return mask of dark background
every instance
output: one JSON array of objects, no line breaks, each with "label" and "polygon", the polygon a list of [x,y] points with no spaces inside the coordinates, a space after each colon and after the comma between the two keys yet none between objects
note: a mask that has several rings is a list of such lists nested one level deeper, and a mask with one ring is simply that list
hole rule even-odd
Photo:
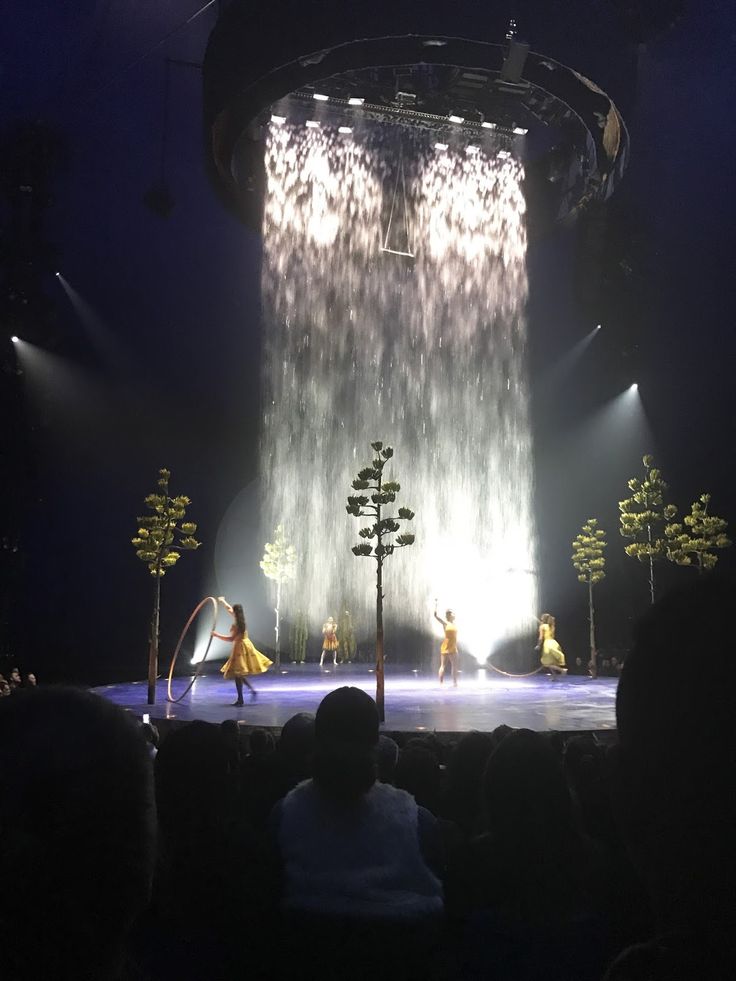
[{"label": "dark background", "polygon": [[[58,162],[46,168],[51,196],[36,239],[57,246],[56,255],[35,249],[32,285],[38,296],[26,335],[37,342],[17,376],[6,293],[18,273],[13,204],[3,162],[2,267],[5,320],[1,334],[4,444],[1,655],[46,679],[102,681],[143,676],[152,584],[128,542],[159,465],[171,468],[173,491],[187,493],[205,545],[164,579],[162,648],[169,651],[190,609],[212,585],[217,532],[229,506],[256,476],[259,399],[259,239],[223,210],[205,178],[201,128],[201,77],[196,67],[171,67],[166,176],[176,204],[166,220],[145,207],[142,196],[159,179],[165,57],[200,63],[218,4],[191,20],[202,3],[82,0],[72,5],[16,2],[5,16],[0,109],[3,161],[12,157],[15,121],[38,124],[59,136]],[[734,439],[734,200],[733,196],[736,15],[732,4],[709,1],[633,5],[578,1],[472,6],[476,36],[501,39],[511,13],[535,50],[544,51],[594,79],[616,100],[631,131],[630,169],[614,198],[571,230],[558,230],[530,247],[530,361],[536,448],[541,604],[557,614],[559,638],[570,655],[586,654],[585,587],[577,583],[569,558],[571,540],[586,517],[597,516],[609,533],[609,576],[598,590],[599,644],[610,651],[626,647],[633,619],[648,602],[645,569],[622,555],[617,505],[644,452],[653,452],[681,509],[707,489],[715,512],[736,521],[732,455]],[[566,361],[565,354],[599,322],[603,329],[578,360]],[[82,300],[73,306],[53,274],[57,268]],[[695,575],[688,569],[665,568],[663,585]],[[634,396],[612,403],[634,381],[639,382],[641,412]],[[257,574],[250,604],[262,604],[266,593]],[[309,31],[319,22],[304,8]]]}]

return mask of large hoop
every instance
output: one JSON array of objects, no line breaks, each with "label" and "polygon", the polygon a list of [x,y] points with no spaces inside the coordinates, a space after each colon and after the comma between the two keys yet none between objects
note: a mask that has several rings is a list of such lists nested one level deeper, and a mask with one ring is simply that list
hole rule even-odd
[{"label": "large hoop", "polygon": [[[210,649],[212,642],[218,614],[218,600],[211,596],[207,596],[198,604],[190,616],[180,636],[172,658],[168,677],[167,700],[173,703],[177,703],[187,695],[200,674]],[[186,688],[178,697],[174,698],[172,694],[172,679],[175,666],[182,644],[192,624],[200,612],[208,603],[212,604],[212,612],[213,616],[209,639],[203,656],[196,666],[195,672]]]}]

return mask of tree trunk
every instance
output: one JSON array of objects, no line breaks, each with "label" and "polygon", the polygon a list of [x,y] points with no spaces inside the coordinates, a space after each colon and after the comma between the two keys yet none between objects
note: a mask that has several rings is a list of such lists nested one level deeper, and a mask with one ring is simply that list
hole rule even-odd
[{"label": "tree trunk", "polygon": [[588,582],[589,592],[589,634],[590,652],[589,671],[592,678],[597,678],[597,653],[595,635],[594,606],[593,601],[593,585],[590,578]]},{"label": "tree trunk", "polygon": [[384,689],[384,646],[382,576],[382,562],[379,558],[377,565],[377,596],[376,619],[376,701],[381,722],[385,722]]},{"label": "tree trunk", "polygon": [[[155,704],[155,691],[158,667],[159,626],[160,622],[160,588],[161,578],[157,573],[155,581],[154,604],[150,630],[148,673],[148,688],[147,701],[149,705]],[[157,568],[156,572],[161,571]]]},{"label": "tree trunk", "polygon": [[649,580],[651,604],[654,605],[655,599],[654,563],[652,553],[652,543],[651,526],[647,524],[647,532],[649,548]]},{"label": "tree trunk", "polygon": [[275,664],[277,668],[280,667],[280,608],[281,588],[282,584],[279,579],[277,582],[277,594],[275,612]]}]

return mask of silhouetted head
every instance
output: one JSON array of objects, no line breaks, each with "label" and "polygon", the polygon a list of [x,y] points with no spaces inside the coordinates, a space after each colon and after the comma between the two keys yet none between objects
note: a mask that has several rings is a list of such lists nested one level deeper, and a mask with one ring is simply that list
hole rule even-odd
[{"label": "silhouetted head", "polygon": [[384,734],[380,734],[378,743],[377,752],[378,779],[384,783],[393,783],[399,754],[399,748],[395,740]]},{"label": "silhouetted head", "polygon": [[560,842],[571,830],[571,802],[561,762],[548,740],[538,733],[525,729],[519,729],[511,732],[500,742],[488,760],[483,781],[483,817],[486,828],[506,844],[510,842],[547,845],[551,842]]},{"label": "silhouetted head", "polygon": [[306,775],[311,768],[311,762],[314,750],[315,736],[315,715],[304,712],[295,714],[284,725],[281,731],[278,747],[279,754],[282,760],[288,764],[290,768]]},{"label": "silhouetted head", "polygon": [[344,802],[356,800],[370,789],[376,778],[376,750],[379,734],[378,711],[374,700],[359,688],[343,687],[328,694],[322,701],[317,711],[315,723],[315,753],[313,770],[315,782],[325,795]]},{"label": "silhouetted head", "polygon": [[247,627],[242,604],[233,604],[233,614],[237,628],[240,633],[246,633]]},{"label": "silhouetted head", "polygon": [[732,640],[734,581],[707,577],[658,601],[637,626],[634,648],[625,660],[618,688],[616,709],[620,743],[618,792],[620,815],[631,851],[649,883],[653,899],[663,920],[687,920],[687,909],[700,916],[736,916],[733,888],[736,874],[736,730],[732,697],[734,657]]},{"label": "silhouetted head", "polygon": [[395,785],[411,794],[418,805],[425,807],[433,813],[437,813],[439,804],[441,772],[437,758],[428,747],[412,741],[412,745],[405,746],[400,752],[395,776]]},{"label": "silhouetted head", "polygon": [[482,775],[489,757],[495,745],[491,734],[472,731],[464,735],[457,744],[450,755],[446,772],[447,780],[447,816],[458,822],[466,833],[474,832],[480,807],[480,792]]},{"label": "silhouetted head", "polygon": [[44,688],[29,692],[20,690],[0,704],[0,863],[3,887],[0,891],[0,934],[3,938],[3,976],[9,978],[109,978],[117,971],[117,960],[129,926],[148,902],[153,864],[155,821],[151,763],[134,719],[112,704],[86,692],[60,688]]}]

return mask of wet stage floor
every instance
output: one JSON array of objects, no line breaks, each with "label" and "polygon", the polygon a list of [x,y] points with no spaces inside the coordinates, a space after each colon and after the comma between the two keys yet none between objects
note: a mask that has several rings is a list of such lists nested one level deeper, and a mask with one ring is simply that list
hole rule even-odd
[{"label": "wet stage floor", "polygon": [[[607,677],[594,680],[574,675],[556,681],[542,675],[524,678],[507,678],[484,669],[462,672],[458,687],[438,684],[436,675],[421,674],[397,668],[387,669],[385,687],[386,731],[435,731],[439,733],[456,733],[475,729],[488,731],[503,723],[513,727],[567,732],[615,729],[615,698],[617,679]],[[251,726],[280,727],[296,712],[315,712],[324,694],[341,685],[355,685],[375,696],[375,676],[367,665],[343,665],[320,670],[317,664],[287,665],[251,680],[259,693],[253,700],[246,691],[244,708],[231,706],[236,694],[234,684],[213,675],[200,677],[180,703],[168,703],[166,680],[158,681],[155,706],[146,705],[147,687],[145,681],[96,687],[95,691],[139,716],[148,711],[152,720],[170,719],[183,722],[197,719],[216,723],[232,718]],[[182,692],[190,679],[184,678],[173,680],[173,697]]]}]

